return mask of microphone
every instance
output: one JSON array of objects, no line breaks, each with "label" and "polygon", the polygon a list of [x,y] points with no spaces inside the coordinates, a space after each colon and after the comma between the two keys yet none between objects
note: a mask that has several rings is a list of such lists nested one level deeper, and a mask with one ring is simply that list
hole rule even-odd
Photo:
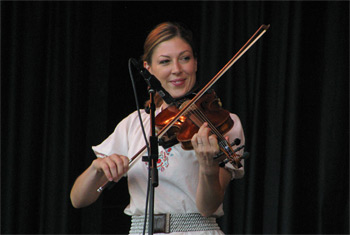
[{"label": "microphone", "polygon": [[175,102],[175,100],[161,85],[160,81],[154,76],[148,72],[148,70],[143,67],[136,59],[132,58],[131,57],[131,61],[134,66],[143,77],[148,85],[150,87],[156,90],[158,93],[167,104],[171,104],[171,103]]}]

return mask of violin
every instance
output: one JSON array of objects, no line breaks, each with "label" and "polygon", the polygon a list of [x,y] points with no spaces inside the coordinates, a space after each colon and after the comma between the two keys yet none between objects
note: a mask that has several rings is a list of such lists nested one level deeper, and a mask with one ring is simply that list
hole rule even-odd
[{"label": "violin", "polygon": [[[191,139],[195,133],[197,133],[201,125],[205,122],[207,122],[213,134],[219,135],[224,134],[230,130],[233,125],[233,121],[230,117],[230,112],[222,108],[222,105],[214,90],[211,90],[204,95],[188,110],[186,114],[180,117],[173,125],[162,137],[159,141],[162,146],[166,148],[171,146],[179,142],[184,150],[192,150],[193,148],[191,143]],[[172,104],[158,114],[155,118],[155,124],[157,129],[160,130],[170,122],[189,100],[176,104]],[[176,141],[172,140],[176,137]]]},{"label": "violin", "polygon": [[[165,148],[170,147],[180,142],[181,146],[184,150],[192,150],[193,148],[191,141],[193,135],[197,133],[201,125],[205,122],[207,122],[210,129],[210,134],[215,134],[218,139],[219,147],[222,153],[226,153],[226,157],[231,159],[236,158],[234,164],[237,168],[242,167],[238,160],[239,156],[235,155],[231,145],[226,140],[223,135],[229,131],[233,126],[234,123],[230,116],[230,112],[222,108],[222,104],[220,100],[217,96],[214,90],[210,90],[205,94],[193,105],[189,109],[184,115],[179,117],[166,133],[159,140],[159,144]],[[174,118],[188,101],[186,100],[181,102],[172,104],[158,114],[155,118],[156,129],[159,130],[165,127],[168,123],[174,119]],[[236,145],[236,142],[232,145]]]},{"label": "violin", "polygon": [[[178,108],[178,105],[170,105],[167,109],[156,116],[155,123],[159,130],[157,136],[160,141],[160,145],[169,143],[173,144],[174,140],[181,142],[181,146],[185,149],[191,149],[193,148],[190,142],[193,135],[198,132],[199,127],[205,122],[208,122],[212,134],[217,134],[219,146],[221,153],[214,157],[215,159],[225,155],[226,159],[220,163],[220,167],[229,162],[235,167],[238,168],[242,166],[240,162],[244,157],[244,153],[241,157],[235,153],[245,147],[241,146],[235,149],[232,148],[233,145],[240,145],[236,139],[232,144],[229,144],[222,135],[232,128],[233,124],[233,120],[229,116],[229,112],[221,108],[220,102],[215,93],[211,92],[208,92],[211,87],[246,51],[266,32],[270,25],[266,25],[262,24],[259,28],[245,44],[215,76],[190,100],[185,101]],[[129,170],[137,160],[140,159],[147,149],[147,146],[143,146],[129,161]],[[109,182],[107,181],[106,183],[97,189],[98,192],[102,192]]]}]

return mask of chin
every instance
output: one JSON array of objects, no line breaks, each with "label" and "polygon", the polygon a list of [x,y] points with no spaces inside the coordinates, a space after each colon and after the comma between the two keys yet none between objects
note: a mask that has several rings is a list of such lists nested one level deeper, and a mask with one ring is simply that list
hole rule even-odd
[{"label": "chin", "polygon": [[172,97],[176,99],[179,98],[183,97],[186,93],[186,92],[182,93],[177,93],[172,95]]},{"label": "chin", "polygon": [[190,90],[186,89],[187,90],[183,90],[171,93],[171,96],[174,98],[180,98],[186,95]]}]

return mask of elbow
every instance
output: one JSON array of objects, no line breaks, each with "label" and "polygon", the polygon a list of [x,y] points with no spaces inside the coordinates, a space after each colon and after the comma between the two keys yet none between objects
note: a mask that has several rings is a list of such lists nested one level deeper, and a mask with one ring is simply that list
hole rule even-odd
[{"label": "elbow", "polygon": [[210,212],[206,211],[204,212],[200,212],[200,213],[203,217],[207,217],[211,216],[214,212]]},{"label": "elbow", "polygon": [[73,207],[77,209],[82,208],[82,206],[75,202],[76,201],[71,200],[71,203]]},{"label": "elbow", "polygon": [[83,208],[81,207],[80,206],[76,204],[72,201],[72,206],[76,209]]},{"label": "elbow", "polygon": [[217,211],[218,207],[209,208],[207,207],[205,208],[199,209],[199,213],[204,217],[208,217],[211,216]]},{"label": "elbow", "polygon": [[88,204],[85,204],[80,202],[76,200],[73,200],[71,197],[71,203],[74,208],[78,209],[88,206]]},{"label": "elbow", "polygon": [[70,196],[70,200],[73,207],[77,209],[85,207],[86,205],[83,204],[81,200],[79,200],[79,198],[75,195],[73,191],[71,191]]},{"label": "elbow", "polygon": [[77,201],[77,199],[76,201],[72,195],[71,193],[70,197],[71,203],[74,208],[79,209],[77,208],[82,208],[82,207]]},{"label": "elbow", "polygon": [[72,206],[77,209],[89,206],[90,205],[95,202],[96,199],[92,198],[87,198],[81,197],[72,193],[71,192],[70,198]]}]

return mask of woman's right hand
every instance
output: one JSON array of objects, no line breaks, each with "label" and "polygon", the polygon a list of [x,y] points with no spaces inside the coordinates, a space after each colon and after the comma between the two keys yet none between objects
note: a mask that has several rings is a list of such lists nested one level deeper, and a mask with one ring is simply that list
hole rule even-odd
[{"label": "woman's right hand", "polygon": [[98,158],[93,161],[92,166],[96,171],[101,173],[103,172],[107,179],[110,181],[118,182],[124,174],[128,171],[129,167],[129,160],[126,156],[115,154],[113,154],[103,158]]},{"label": "woman's right hand", "polygon": [[91,204],[97,200],[97,199],[101,194],[97,190],[100,186],[106,182],[106,179],[110,181],[114,181],[116,182],[121,179],[124,174],[128,171],[129,167],[129,159],[125,156],[114,154],[110,155],[110,156],[93,160],[91,164],[75,181],[70,194],[72,204],[75,208],[79,208],[87,206]]}]

